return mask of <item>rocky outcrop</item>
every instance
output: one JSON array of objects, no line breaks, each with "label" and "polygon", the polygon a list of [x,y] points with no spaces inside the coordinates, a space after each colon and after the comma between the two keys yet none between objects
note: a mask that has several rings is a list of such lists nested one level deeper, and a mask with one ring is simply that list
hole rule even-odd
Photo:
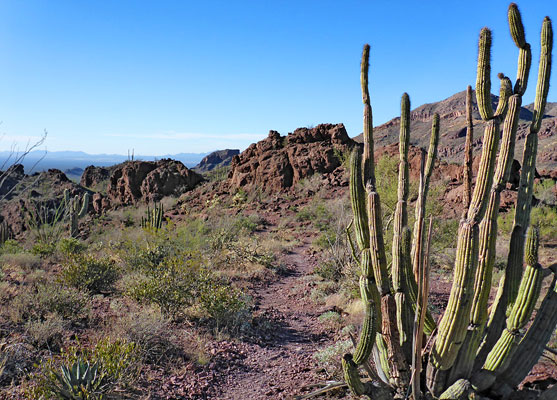
[{"label": "rocky outcrop", "polygon": [[277,131],[270,131],[267,138],[257,143],[251,145],[243,152],[233,158],[229,175],[230,184],[232,188],[244,187],[251,188],[259,188],[265,191],[279,191],[289,188],[302,179],[317,173],[325,174],[331,173],[343,164],[341,159],[356,143],[350,139],[343,124],[323,124],[313,128],[299,128],[286,136],[281,136]]},{"label": "rocky outcrop", "polygon": [[108,192],[108,197],[112,203],[121,204],[133,204],[140,200],[149,201],[157,201],[165,196],[182,193],[192,189],[203,180],[202,176],[184,166],[181,162],[168,159],[165,159],[154,162],[142,161],[134,161],[121,164],[112,172],[109,183]]},{"label": "rocky outcrop", "polygon": [[9,194],[16,185],[25,177],[24,167],[21,163],[13,165],[5,171],[0,172],[0,197],[3,197]]},{"label": "rocky outcrop", "polygon": [[96,187],[103,182],[108,180],[110,176],[110,172],[111,172],[109,168],[101,167],[97,167],[92,165],[87,167],[86,167],[81,176],[80,183],[84,187],[92,188]]},{"label": "rocky outcrop", "polygon": [[71,181],[63,172],[57,169],[51,169],[47,171],[39,172],[26,176],[22,166],[16,166],[9,178],[16,178],[18,184],[9,196],[2,198],[0,209],[0,221],[7,221],[11,237],[16,237],[29,229],[29,218],[40,218],[53,223],[56,214],[59,218],[62,211],[63,192],[68,189],[71,196],[80,196],[89,191]]},{"label": "rocky outcrop", "polygon": [[240,153],[240,151],[236,149],[227,149],[213,152],[208,155],[201,160],[193,169],[197,172],[201,173],[210,171],[217,168],[221,168],[230,165],[232,158]]}]

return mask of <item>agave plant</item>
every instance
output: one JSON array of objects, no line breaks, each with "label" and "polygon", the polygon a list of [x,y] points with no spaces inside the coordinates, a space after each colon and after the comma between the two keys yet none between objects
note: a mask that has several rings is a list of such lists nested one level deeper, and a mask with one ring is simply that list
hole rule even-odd
[{"label": "agave plant", "polygon": [[71,367],[61,366],[61,373],[53,372],[57,381],[50,389],[53,393],[61,399],[68,400],[102,399],[104,394],[107,390],[108,384],[106,377],[103,373],[99,371],[99,367],[98,363],[93,364],[78,358]]}]

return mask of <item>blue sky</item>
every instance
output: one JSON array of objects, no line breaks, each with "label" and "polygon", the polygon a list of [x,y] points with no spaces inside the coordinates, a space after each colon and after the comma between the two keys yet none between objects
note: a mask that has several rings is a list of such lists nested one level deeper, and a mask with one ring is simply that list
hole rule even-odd
[{"label": "blue sky", "polygon": [[[371,45],[370,87],[375,126],[398,115],[401,94],[408,91],[413,107],[443,99],[474,84],[479,30],[485,25],[493,29],[492,80],[499,71],[515,79],[517,50],[509,36],[506,18],[508,1],[289,1],[120,1],[2,0],[0,4],[0,129],[0,151],[38,136],[46,129],[49,134],[46,145],[49,150],[81,150],[90,153],[125,153],[133,147],[136,153],[157,155],[184,152],[205,152],[223,148],[241,148],[265,137],[271,128],[285,134],[301,126],[343,122],[352,137],[360,133],[362,109],[359,82],[360,51],[365,42]],[[557,2],[548,0],[520,2],[527,38],[533,48],[533,66],[524,104],[533,102],[539,55],[539,32],[545,14],[557,21]],[[555,70],[548,100],[557,101]]]}]

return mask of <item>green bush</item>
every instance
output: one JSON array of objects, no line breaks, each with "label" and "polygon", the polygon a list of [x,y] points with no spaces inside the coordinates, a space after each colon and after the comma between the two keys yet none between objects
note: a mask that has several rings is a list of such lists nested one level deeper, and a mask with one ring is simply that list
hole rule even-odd
[{"label": "green bush", "polygon": [[87,247],[85,243],[75,238],[62,238],[58,244],[58,250],[66,256],[70,256],[83,253]]},{"label": "green bush", "polygon": [[137,279],[127,291],[128,295],[139,302],[158,306],[164,315],[174,319],[181,316],[185,316],[188,308],[196,306],[202,310],[221,327],[235,327],[240,319],[240,314],[244,316],[247,311],[246,301],[240,291],[222,283],[203,265],[203,260],[197,252],[189,255],[171,257],[166,259],[156,267],[145,273],[142,278]]},{"label": "green bush", "polygon": [[145,279],[139,281],[127,291],[128,295],[141,303],[154,304],[160,307],[163,313],[174,318],[183,313],[187,307],[191,306],[195,303],[201,289],[204,285],[207,278],[208,273],[203,267],[200,257],[196,255],[191,257],[172,257],[165,259],[158,265],[146,272]]},{"label": "green bush", "polygon": [[88,297],[82,292],[72,287],[66,287],[57,283],[47,282],[45,283],[38,283],[25,288],[12,299],[7,308],[13,321],[17,323],[32,321],[43,321],[50,317],[52,314],[56,314],[65,320],[75,323],[87,319],[90,310]]},{"label": "green bush", "polygon": [[[546,240],[550,240],[557,237],[557,210],[550,206],[542,204],[531,208],[531,225],[538,225],[542,241]],[[507,235],[511,235],[514,219],[515,209],[513,206],[509,211],[503,214],[499,214],[498,221],[498,226],[499,232]]]},{"label": "green bush", "polygon": [[209,316],[213,318],[218,327],[225,327],[231,329],[240,328],[243,321],[247,320],[248,309],[246,301],[242,293],[238,290],[213,280],[206,282],[205,286],[201,292],[200,300],[202,308],[206,311]]},{"label": "green bush", "polygon": [[13,239],[7,239],[2,245],[0,249],[0,253],[3,254],[15,254],[20,253],[24,251],[23,247],[17,241]]},{"label": "green bush", "polygon": [[542,206],[532,207],[531,218],[532,225],[538,225],[540,231],[541,239],[544,240],[555,240],[557,237],[557,209],[550,206],[544,205],[540,205]]},{"label": "green bush", "polygon": [[543,179],[545,180],[535,181],[534,184],[534,196],[538,199],[543,203],[547,205],[557,205],[557,191],[556,187],[557,183],[552,179]]},{"label": "green bush", "polygon": [[39,240],[32,246],[31,251],[32,253],[41,257],[44,258],[48,257],[55,253],[56,249],[56,242],[47,242]]},{"label": "green bush", "polygon": [[91,255],[76,255],[65,265],[61,273],[61,278],[64,283],[79,289],[84,289],[94,294],[104,293],[112,291],[114,284],[120,275],[114,261],[108,258],[104,258],[98,259]]}]

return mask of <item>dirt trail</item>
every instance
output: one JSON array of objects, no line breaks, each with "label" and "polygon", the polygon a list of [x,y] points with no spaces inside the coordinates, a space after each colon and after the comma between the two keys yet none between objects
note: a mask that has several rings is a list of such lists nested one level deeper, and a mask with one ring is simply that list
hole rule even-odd
[{"label": "dirt trail", "polygon": [[302,386],[316,381],[314,371],[319,366],[313,358],[316,349],[326,346],[332,339],[323,330],[318,320],[321,311],[310,301],[308,296],[310,289],[303,277],[312,273],[314,267],[308,254],[309,243],[303,243],[288,254],[281,257],[281,262],[287,266],[288,272],[265,284],[255,290],[255,300],[258,314],[271,316],[272,323],[268,330],[269,334],[264,336],[260,343],[247,343],[246,354],[242,367],[231,370],[227,376],[218,396],[219,399],[247,400],[252,399],[291,399],[295,394],[299,394]]}]

